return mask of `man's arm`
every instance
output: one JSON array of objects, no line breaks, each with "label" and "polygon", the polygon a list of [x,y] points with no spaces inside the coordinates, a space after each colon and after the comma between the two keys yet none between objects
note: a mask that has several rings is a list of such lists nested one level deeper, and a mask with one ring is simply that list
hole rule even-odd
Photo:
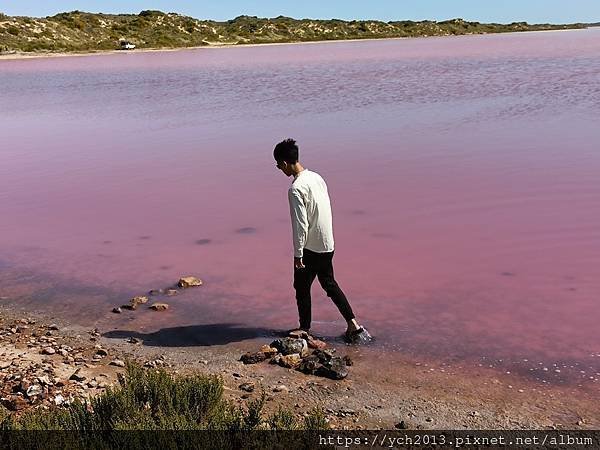
[{"label": "man's arm", "polygon": [[306,242],[308,231],[308,220],[306,208],[300,192],[296,190],[290,189],[288,192],[288,196],[290,207],[293,235],[294,257],[297,258],[302,258],[303,254],[303,249]]}]

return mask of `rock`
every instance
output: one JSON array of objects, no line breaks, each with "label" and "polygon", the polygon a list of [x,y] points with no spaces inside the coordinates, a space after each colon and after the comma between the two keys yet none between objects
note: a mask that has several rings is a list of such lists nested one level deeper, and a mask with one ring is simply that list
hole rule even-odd
[{"label": "rock", "polygon": [[178,291],[175,289],[169,289],[166,291],[166,295],[169,296],[173,296],[178,294]]},{"label": "rock", "polygon": [[273,389],[274,392],[287,392],[289,391],[288,387],[282,384],[283,385],[279,385],[274,388]]},{"label": "rock", "polygon": [[163,311],[168,309],[169,307],[169,305],[165,303],[155,303],[149,307],[153,310],[156,311]]},{"label": "rock", "polygon": [[50,347],[47,347],[42,350],[42,354],[51,355],[55,354],[56,352],[54,348]]},{"label": "rock", "polygon": [[315,375],[319,369],[322,365],[318,357],[314,355],[310,355],[304,358],[296,369],[302,372],[308,374]]},{"label": "rock", "polygon": [[119,367],[125,367],[125,362],[121,361],[123,360],[115,359],[108,364],[111,365]]},{"label": "rock", "polygon": [[81,382],[85,380],[86,378],[85,376],[80,373],[81,369],[82,368],[78,368],[70,377],[69,379],[72,380]]},{"label": "rock", "polygon": [[58,325],[54,324],[52,324],[48,326],[49,331],[50,330],[54,330],[55,331],[59,330],[59,329]]},{"label": "rock", "polygon": [[153,296],[161,295],[164,294],[165,291],[162,289],[153,289],[148,292],[148,295]]},{"label": "rock", "polygon": [[349,357],[351,356],[346,355],[342,358],[346,366],[352,366],[353,364],[353,360]]},{"label": "rock", "polygon": [[297,339],[308,339],[309,337],[309,335],[307,331],[301,330],[294,330],[289,332],[288,337],[291,337]]},{"label": "rock", "polygon": [[270,346],[276,348],[283,355],[287,355],[297,353],[303,356],[307,354],[308,349],[307,345],[306,340],[287,337],[285,338],[277,339],[270,344]]},{"label": "rock", "polygon": [[42,376],[38,377],[38,382],[39,382],[44,385],[51,386],[54,384],[47,375]]},{"label": "rock", "polygon": [[98,350],[97,348],[96,355],[97,355],[101,357],[105,357],[108,356],[108,351],[106,349],[100,348]]},{"label": "rock", "polygon": [[283,354],[279,360],[279,365],[280,365],[287,368],[295,368],[299,366],[302,361],[302,359],[298,353],[293,353],[295,354],[284,355]]},{"label": "rock", "polygon": [[182,277],[179,279],[178,286],[182,287],[183,288],[187,288],[195,286],[200,286],[203,284],[202,280],[192,276],[188,276],[186,277]]},{"label": "rock", "polygon": [[43,390],[43,388],[38,384],[34,384],[29,387],[26,392],[26,396],[28,397],[32,397],[37,396],[42,394]]},{"label": "rock", "polygon": [[307,343],[308,347],[314,349],[324,349],[328,346],[327,345],[324,341],[317,339],[311,336],[308,336]]},{"label": "rock", "polygon": [[408,424],[403,420],[401,420],[401,421],[393,426],[397,429],[408,429]]},{"label": "rock", "polygon": [[136,296],[131,299],[130,300],[130,304],[133,308],[134,309],[140,304],[145,304],[148,302],[148,298],[144,296]]},{"label": "rock", "polygon": [[200,360],[199,363],[207,365],[209,361],[207,360]]},{"label": "rock", "polygon": [[12,361],[3,361],[1,362],[0,363],[0,370],[3,370],[11,366],[12,365]]},{"label": "rock", "polygon": [[135,337],[129,337],[127,340],[128,343],[137,344],[141,343],[141,340]]},{"label": "rock", "polygon": [[122,311],[123,310],[119,307],[114,307],[112,310],[113,313],[120,314]]},{"label": "rock", "polygon": [[238,378],[244,377],[243,376],[243,375],[239,373],[235,372],[233,372],[232,375],[233,377]]},{"label": "rock", "polygon": [[335,380],[339,380],[347,377],[348,371],[344,362],[341,357],[332,357],[329,361],[321,363],[321,367],[317,368],[315,374],[321,376]]},{"label": "rock", "polygon": [[134,305],[130,304],[125,304],[120,307],[120,308],[128,310],[136,310],[137,308],[137,304]]},{"label": "rock", "polygon": [[65,403],[65,398],[60,394],[59,394],[54,397],[53,401],[55,404],[55,405],[59,406]]},{"label": "rock", "polygon": [[247,392],[253,392],[255,388],[255,385],[251,383],[243,383],[239,385],[239,389],[244,391]]},{"label": "rock", "polygon": [[241,356],[240,361],[244,363],[245,364],[253,364],[261,362],[267,359],[268,357],[265,353],[261,352],[248,352]]},{"label": "rock", "polygon": [[268,345],[262,345],[259,351],[266,354],[268,356],[273,356],[277,354],[278,352],[277,348],[272,347]]}]

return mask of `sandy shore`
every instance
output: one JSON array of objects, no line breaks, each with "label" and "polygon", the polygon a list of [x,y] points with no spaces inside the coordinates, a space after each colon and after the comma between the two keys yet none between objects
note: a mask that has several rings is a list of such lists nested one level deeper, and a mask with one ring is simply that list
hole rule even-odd
[{"label": "sandy shore", "polygon": [[[129,50],[105,50],[78,52],[18,52],[11,54],[0,54],[0,60],[28,59],[35,58],[71,57],[84,56],[113,55],[115,54],[134,53],[170,52],[203,49],[215,49],[249,47],[276,46],[287,45],[316,44],[367,41],[396,40],[401,40],[425,38],[446,37],[452,38],[464,36],[489,35],[490,33],[478,33],[461,35],[409,37],[381,38],[351,39],[311,41],[272,43],[244,44],[232,43],[227,44],[219,43],[211,43],[210,45],[173,48],[148,48]],[[539,33],[552,32],[579,31],[582,29],[561,29],[559,30],[541,30],[499,33],[491,33],[492,34]]]},{"label": "sandy shore", "polygon": [[[127,338],[108,338],[109,330],[92,330],[62,322],[49,323],[42,317],[17,313],[5,303],[0,308],[0,376],[4,406],[20,410],[49,405],[60,394],[64,399],[94,395],[116,382],[117,374],[125,369],[110,363],[131,359],[147,366],[160,367],[179,373],[219,373],[224,379],[226,397],[239,405],[259,396],[263,390],[269,395],[265,411],[272,412],[282,405],[300,416],[316,405],[325,409],[331,427],[335,429],[392,429],[402,421],[408,429],[600,429],[600,414],[596,402],[575,399],[565,387],[530,388],[515,376],[502,376],[493,370],[469,371],[429,363],[395,359],[389,363],[378,351],[365,347],[337,346],[336,353],[340,356],[348,355],[353,361],[348,377],[338,381],[310,375],[264,362],[256,364],[245,365],[238,360],[245,351],[256,351],[265,342],[254,340],[225,345],[176,347],[148,346]],[[44,402],[16,403],[10,389],[18,373],[29,379],[48,374],[54,385]],[[251,394],[240,389],[241,383],[251,383],[256,387]],[[69,379],[78,368],[81,381]],[[274,387],[285,384],[286,390],[275,392]]]}]

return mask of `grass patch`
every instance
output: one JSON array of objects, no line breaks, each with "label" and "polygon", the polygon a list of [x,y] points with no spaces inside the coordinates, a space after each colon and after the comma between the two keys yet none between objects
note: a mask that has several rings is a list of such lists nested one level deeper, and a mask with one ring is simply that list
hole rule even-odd
[{"label": "grass patch", "polygon": [[91,432],[125,430],[212,430],[225,431],[280,430],[316,430],[328,428],[322,410],[314,409],[304,419],[298,419],[289,411],[281,409],[268,416],[263,410],[266,399],[266,394],[247,403],[246,407],[240,407],[223,399],[223,381],[219,375],[171,375],[163,369],[145,369],[134,363],[127,363],[125,374],[119,378],[119,384],[86,402],[77,401],[65,407],[54,407],[48,410],[37,409],[18,416],[4,411],[0,414],[0,430],[71,430]]}]

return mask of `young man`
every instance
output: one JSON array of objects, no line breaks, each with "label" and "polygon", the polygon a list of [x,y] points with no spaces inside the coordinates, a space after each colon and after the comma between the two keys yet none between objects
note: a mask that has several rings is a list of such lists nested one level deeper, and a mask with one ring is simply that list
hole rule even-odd
[{"label": "young man", "polygon": [[326,183],[320,175],[303,167],[298,160],[298,147],[294,139],[287,139],[275,145],[274,154],[276,165],[285,175],[294,177],[288,192],[288,196],[292,223],[294,254],[294,285],[299,316],[300,330],[309,331],[311,323],[311,286],[316,276],[320,284],[337,307],[347,323],[345,337],[350,343],[371,338],[365,328],[359,325],[346,297],[335,280],[332,263],[334,248],[331,207]]}]

